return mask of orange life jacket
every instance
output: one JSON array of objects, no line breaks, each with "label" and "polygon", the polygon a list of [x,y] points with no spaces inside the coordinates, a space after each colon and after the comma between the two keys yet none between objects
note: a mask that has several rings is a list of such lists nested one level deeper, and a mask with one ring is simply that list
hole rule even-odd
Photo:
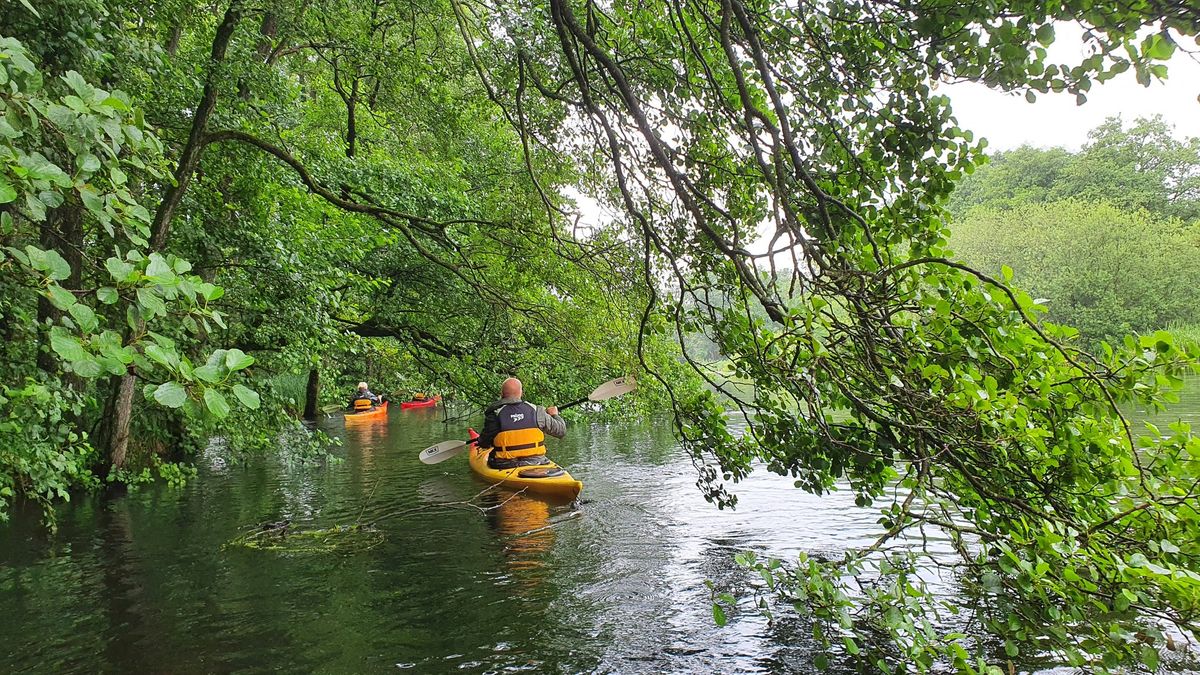
[{"label": "orange life jacket", "polygon": [[493,441],[493,457],[500,459],[513,459],[544,454],[545,435],[538,425],[536,407],[528,403],[522,401],[501,406],[496,412],[499,420],[501,432],[497,433]]}]

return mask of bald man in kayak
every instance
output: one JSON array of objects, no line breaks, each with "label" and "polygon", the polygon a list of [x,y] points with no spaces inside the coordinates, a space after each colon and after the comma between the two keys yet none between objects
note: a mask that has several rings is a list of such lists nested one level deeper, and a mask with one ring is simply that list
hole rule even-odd
[{"label": "bald man in kayak", "polygon": [[500,469],[543,464],[547,461],[544,455],[545,434],[562,439],[566,433],[566,424],[559,415],[557,407],[553,406],[547,408],[525,402],[522,398],[523,388],[521,381],[516,378],[508,378],[502,384],[501,399],[485,409],[485,420],[483,430],[478,440],[478,447],[495,449],[489,456],[489,467]]}]

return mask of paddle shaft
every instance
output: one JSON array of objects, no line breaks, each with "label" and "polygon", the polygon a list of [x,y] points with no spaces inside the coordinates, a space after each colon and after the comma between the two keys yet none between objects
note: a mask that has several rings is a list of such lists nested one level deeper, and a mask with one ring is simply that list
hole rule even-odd
[{"label": "paddle shaft", "polygon": [[572,407],[577,406],[590,401],[590,397],[585,397],[560,406],[558,406],[559,411],[564,410]]}]

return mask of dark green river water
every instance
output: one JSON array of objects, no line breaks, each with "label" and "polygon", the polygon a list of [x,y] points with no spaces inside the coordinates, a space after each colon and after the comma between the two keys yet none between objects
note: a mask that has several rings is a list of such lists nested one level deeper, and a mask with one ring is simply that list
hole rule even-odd
[{"label": "dark green river water", "polygon": [[[120,497],[81,496],[60,510],[58,536],[46,536],[33,513],[18,511],[0,534],[0,672],[128,672],[179,673],[248,672],[345,673],[399,672],[812,673],[811,628],[799,618],[785,615],[771,624],[751,610],[737,614],[722,628],[712,621],[706,578],[721,586],[743,583],[731,555],[746,548],[791,559],[798,551],[835,553],[877,537],[876,511],[856,508],[844,492],[819,499],[792,488],[789,480],[762,474],[740,485],[737,511],[719,511],[700,497],[691,464],[679,451],[666,424],[573,425],[567,440],[553,443],[550,454],[586,484],[581,507],[556,504],[520,495],[491,510],[437,505],[470,499],[486,486],[472,475],[463,456],[429,467],[416,460],[419,449],[448,437],[440,411],[392,411],[386,423],[346,429],[337,418],[321,426],[344,441],[338,464],[299,468],[272,457],[230,467],[215,448],[198,461],[199,477],[180,490],[155,485]],[[378,522],[373,548],[311,553],[284,553],[223,546],[253,524],[286,519],[308,528],[362,521]],[[1200,424],[1200,387],[1193,387],[1173,415]],[[512,495],[494,492],[479,498],[479,506],[495,505]]]}]

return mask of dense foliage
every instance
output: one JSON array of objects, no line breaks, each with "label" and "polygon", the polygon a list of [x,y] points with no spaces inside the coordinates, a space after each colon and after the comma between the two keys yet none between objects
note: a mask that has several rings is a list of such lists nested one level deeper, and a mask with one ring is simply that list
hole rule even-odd
[{"label": "dense foliage", "polygon": [[999,275],[1006,265],[1014,272],[1014,282],[1045,301],[1051,320],[1078,328],[1085,343],[1093,345],[1100,340],[1116,342],[1128,334],[1149,334],[1169,326],[1200,323],[1200,254],[1200,223],[1189,226],[1143,212],[1124,212],[1108,204],[1071,200],[1019,206],[1010,209],[976,208],[954,228],[952,245],[956,253],[978,268]]},{"label": "dense foliage", "polygon": [[[1141,434],[1120,415],[1123,402],[1162,405],[1200,354],[1160,332],[1088,352],[1071,329],[1044,321],[1045,307],[1008,282],[951,258],[944,206],[955,184],[980,163],[984,145],[956,124],[935,80],[972,80],[1027,94],[1067,90],[1083,101],[1092,86],[1128,69],[1144,82],[1163,77],[1177,43],[1200,33],[1200,14],[1188,3],[875,1],[653,0],[647,2],[346,0],[104,3],[62,0],[0,10],[0,23],[43,57],[48,82],[128,90],[133,128],[161,132],[170,181],[155,175],[157,148],[148,148],[131,175],[118,151],[92,162],[70,144],[14,207],[5,264],[24,273],[0,298],[6,316],[38,314],[37,342],[62,358],[33,368],[30,336],[3,367],[30,371],[30,399],[109,408],[97,455],[120,466],[133,439],[189,433],[225,411],[223,391],[249,373],[261,394],[233,396],[278,411],[284,404],[268,384],[271,374],[329,375],[367,338],[395,337],[410,368],[468,392],[502,372],[526,373],[539,389],[568,389],[637,360],[670,400],[680,436],[712,501],[734,504],[728,485],[762,465],[812,492],[851,488],[862,506],[883,504],[878,544],[835,560],[743,561],[813,619],[814,635],[838,658],[885,671],[988,668],[1008,658],[1040,658],[1101,668],[1156,663],[1164,623],[1195,635],[1200,601],[1197,439],[1185,425]],[[960,635],[915,571],[931,560],[921,547],[894,545],[938,533],[952,542],[955,557],[936,560],[978,588],[980,642]],[[126,371],[58,397],[59,368],[108,345],[126,350]],[[584,230],[575,227],[562,188],[570,184],[623,214],[615,223]],[[1057,20],[1083,23],[1088,55],[1076,64],[1047,61]],[[702,327],[733,362],[732,383],[687,354],[688,336]],[[105,272],[116,277],[116,343],[92,340],[103,318]],[[56,286],[87,302],[96,326],[53,304]],[[80,233],[42,224],[78,198]],[[58,447],[73,447],[65,411],[32,421],[58,430]],[[65,106],[115,105],[62,90],[45,94]],[[140,377],[152,378],[143,395],[179,412],[165,415],[132,395]],[[750,428],[737,434],[717,392],[744,414]],[[6,158],[7,185],[37,171]],[[80,265],[24,249],[44,250],[83,251]],[[771,232],[767,254],[748,248],[764,226]],[[34,152],[33,137],[19,136],[9,157]],[[683,373],[670,351],[677,342],[692,369]],[[35,471],[5,468],[25,488]],[[119,269],[101,264],[120,245]],[[101,171],[98,187],[73,177]]]}]

